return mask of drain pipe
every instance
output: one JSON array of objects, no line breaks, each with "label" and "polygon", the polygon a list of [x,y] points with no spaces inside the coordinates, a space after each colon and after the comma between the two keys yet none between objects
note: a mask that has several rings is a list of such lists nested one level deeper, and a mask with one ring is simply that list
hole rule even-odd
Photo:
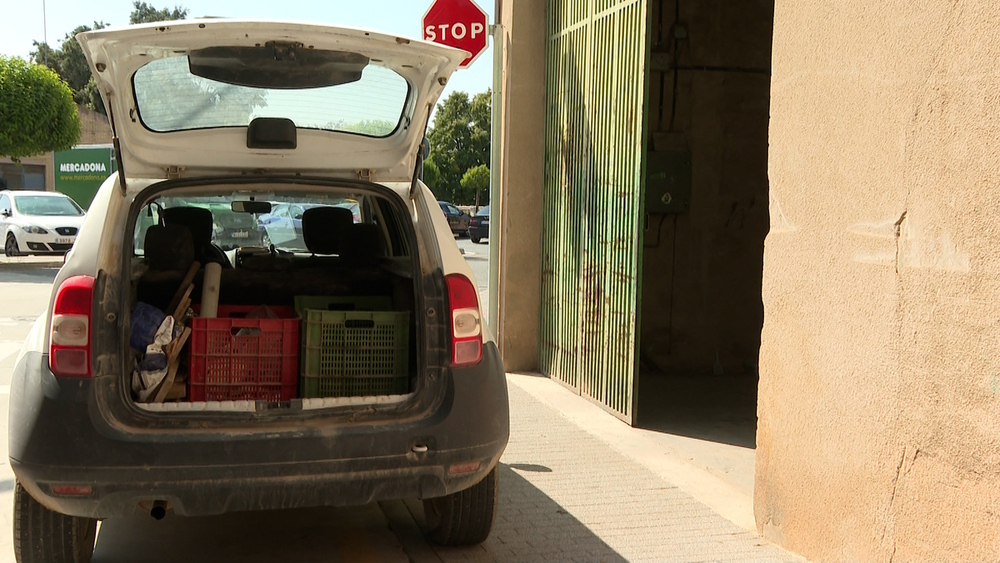
[{"label": "drain pipe", "polygon": [[[502,24],[496,23],[490,27],[493,40],[493,77],[491,129],[490,184],[490,225],[488,235],[490,253],[489,260],[488,299],[488,324],[492,329],[498,345],[501,343],[499,317],[500,302],[499,283],[501,276],[501,250],[502,238],[501,229],[503,200],[501,178],[502,161],[501,140],[503,125],[503,94],[504,30]],[[500,19],[498,9],[495,19]]]}]

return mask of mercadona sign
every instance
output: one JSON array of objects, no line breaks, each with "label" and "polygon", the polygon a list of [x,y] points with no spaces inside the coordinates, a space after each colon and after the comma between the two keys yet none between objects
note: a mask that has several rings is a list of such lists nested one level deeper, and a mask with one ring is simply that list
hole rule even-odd
[{"label": "mercadona sign", "polygon": [[55,190],[71,197],[80,205],[86,209],[90,204],[102,182],[116,170],[112,145],[90,145],[75,147],[71,149],[54,153],[54,168]]}]

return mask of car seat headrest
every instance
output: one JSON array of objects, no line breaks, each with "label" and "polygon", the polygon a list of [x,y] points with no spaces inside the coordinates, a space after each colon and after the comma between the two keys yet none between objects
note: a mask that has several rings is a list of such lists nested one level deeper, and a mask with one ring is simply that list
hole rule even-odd
[{"label": "car seat headrest", "polygon": [[211,244],[213,233],[213,215],[210,210],[196,207],[176,207],[162,210],[163,221],[167,225],[177,225],[187,227],[190,231],[193,240],[196,247],[201,248]]},{"label": "car seat headrest", "polygon": [[340,256],[345,264],[353,266],[372,266],[377,264],[386,254],[381,228],[375,224],[365,223],[351,224],[343,231],[340,246]]},{"label": "car seat headrest", "polygon": [[187,270],[194,261],[194,246],[190,230],[186,226],[174,225],[152,225],[147,230],[144,240],[144,253],[151,270]]},{"label": "car seat headrest", "polygon": [[341,235],[345,228],[353,224],[353,215],[350,210],[337,207],[326,206],[306,209],[302,216],[302,234],[305,245],[310,252],[320,255],[338,254],[340,250]]}]

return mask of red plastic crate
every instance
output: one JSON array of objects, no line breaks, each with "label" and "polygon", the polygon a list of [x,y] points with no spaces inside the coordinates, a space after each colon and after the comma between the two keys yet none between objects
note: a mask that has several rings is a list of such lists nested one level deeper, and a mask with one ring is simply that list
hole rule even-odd
[{"label": "red plastic crate", "polygon": [[254,310],[257,306],[233,306],[219,305],[217,318],[194,317],[191,321],[190,372],[188,379],[188,400],[192,402],[254,400],[284,401],[296,398],[298,382],[299,351],[299,321],[292,307],[270,307],[279,319],[246,319],[246,314]]}]

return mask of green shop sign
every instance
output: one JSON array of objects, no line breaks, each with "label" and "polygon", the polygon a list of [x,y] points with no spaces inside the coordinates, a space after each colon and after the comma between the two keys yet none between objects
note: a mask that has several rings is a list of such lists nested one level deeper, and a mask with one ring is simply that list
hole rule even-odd
[{"label": "green shop sign", "polygon": [[59,151],[54,153],[55,190],[71,197],[80,205],[87,210],[102,182],[116,170],[113,148],[109,145],[75,147],[65,151]]}]

